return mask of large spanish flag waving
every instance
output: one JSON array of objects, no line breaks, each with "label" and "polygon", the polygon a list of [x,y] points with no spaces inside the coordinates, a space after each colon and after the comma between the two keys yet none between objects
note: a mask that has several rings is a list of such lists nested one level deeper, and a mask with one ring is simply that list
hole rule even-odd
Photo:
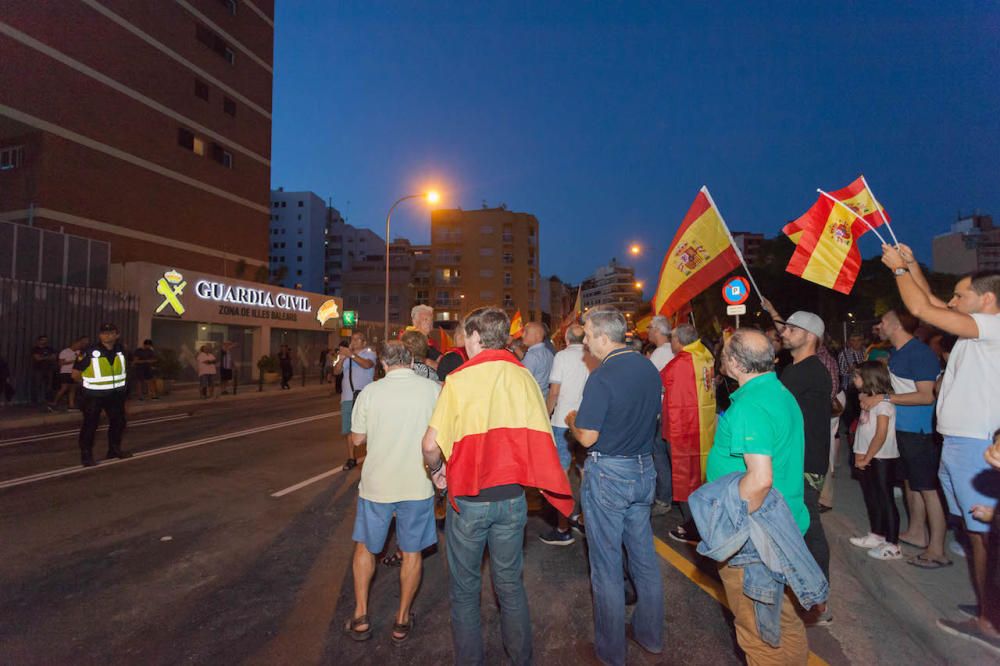
[{"label": "large spanish flag waving", "polygon": [[[861,264],[861,257],[856,240],[871,228],[883,224],[881,205],[875,200],[863,179],[859,178],[846,187],[819,197],[814,205],[799,218],[786,225],[782,230],[797,246],[786,270],[790,273],[842,293],[850,293],[858,276]],[[839,200],[844,206],[838,205],[833,199]]]},{"label": "large spanish flag waving", "polygon": [[723,277],[740,263],[737,253],[731,242],[729,233],[706,187],[702,187],[682,222],[663,260],[656,291],[653,298],[653,313],[669,316],[686,304],[695,296]]},{"label": "large spanish flag waving", "polygon": [[448,464],[447,473],[448,492],[452,499],[456,496],[476,496],[485,488],[509,484],[539,488],[553,506],[564,515],[571,515],[574,502],[567,476],[560,464],[545,403],[538,385],[528,370],[507,350],[484,350],[451,373],[441,392],[430,423],[437,433],[437,441]]},{"label": "large spanish flag waving", "polygon": [[665,391],[662,418],[662,435],[671,445],[673,500],[687,502],[688,496],[705,482],[706,461],[714,439],[716,424],[716,406],[714,376],[714,357],[700,340],[688,345],[664,367],[660,374]]}]

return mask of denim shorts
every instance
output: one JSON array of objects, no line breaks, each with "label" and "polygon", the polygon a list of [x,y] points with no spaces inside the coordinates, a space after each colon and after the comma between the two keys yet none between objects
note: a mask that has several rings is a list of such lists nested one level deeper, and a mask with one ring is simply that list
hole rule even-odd
[{"label": "denim shorts", "polygon": [[995,470],[984,460],[984,453],[992,443],[991,439],[945,436],[939,472],[939,479],[951,513],[960,516],[968,530],[974,532],[988,532],[990,528],[989,524],[978,521],[971,514],[972,506],[979,505],[994,507],[1000,497],[1000,471]]},{"label": "denim shorts", "polygon": [[561,467],[565,470],[569,469],[573,460],[572,447],[574,441],[568,428],[553,426],[552,428],[558,455]]},{"label": "denim shorts", "polygon": [[351,433],[352,417],[353,401],[343,401],[341,404],[341,435],[348,435]]},{"label": "denim shorts", "polygon": [[437,533],[434,512],[434,498],[390,503],[373,502],[359,497],[352,538],[356,542],[363,543],[369,552],[377,554],[383,550],[392,518],[396,516],[396,532],[399,549],[408,553],[419,552],[437,543]]}]

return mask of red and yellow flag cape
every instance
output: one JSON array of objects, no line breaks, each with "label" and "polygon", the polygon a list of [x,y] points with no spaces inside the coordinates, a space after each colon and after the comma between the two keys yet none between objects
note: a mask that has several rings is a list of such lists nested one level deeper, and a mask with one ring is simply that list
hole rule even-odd
[{"label": "red and yellow flag cape", "polygon": [[671,445],[673,497],[677,501],[687,501],[689,495],[704,482],[707,458],[713,442],[716,428],[716,405],[714,379],[714,356],[701,342],[697,340],[687,346],[664,367],[660,374],[665,391],[662,424],[662,435]]},{"label": "red and yellow flag cape", "polygon": [[437,441],[448,463],[447,472],[448,491],[455,509],[454,496],[477,496],[482,489],[510,483],[539,488],[553,506],[564,515],[571,515],[574,502],[567,477],[559,461],[548,414],[539,386],[530,372],[507,350],[484,350],[451,373],[441,392],[430,423],[437,433]]},{"label": "red and yellow flag cape", "polygon": [[694,202],[684,218],[662,263],[656,291],[653,298],[653,313],[669,316],[686,304],[693,298],[740,264],[739,258],[731,242],[727,229],[706,188],[702,187]]},{"label": "red and yellow flag cape", "polygon": [[[850,293],[858,276],[861,265],[861,255],[857,245],[857,238],[870,230],[868,226],[849,211],[821,194],[815,204],[802,216],[786,225],[782,230],[797,246],[785,271],[842,293]],[[863,218],[873,228],[884,224],[880,212],[881,206],[872,196],[863,179],[861,176],[846,187],[828,194],[840,201]]]}]

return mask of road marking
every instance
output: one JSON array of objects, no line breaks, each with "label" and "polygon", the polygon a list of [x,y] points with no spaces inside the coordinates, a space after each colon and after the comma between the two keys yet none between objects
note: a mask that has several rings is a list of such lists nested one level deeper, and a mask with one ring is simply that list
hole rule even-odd
[{"label": "road marking", "polygon": [[87,467],[77,466],[58,469],[0,482],[0,489],[8,488],[75,474],[97,471],[111,466],[135,461],[163,454],[245,436],[333,417],[339,415],[340,411],[332,412],[280,422],[234,432],[171,445],[137,453],[132,458],[107,460],[94,467]]},{"label": "road marking", "polygon": [[[278,498],[291,493],[319,481],[332,476],[340,472],[344,471],[342,466],[327,471],[310,478],[286,488],[271,494],[271,497]],[[363,462],[365,458],[364,456],[356,460],[359,464]]]},{"label": "road marking", "polygon": [[[26,436],[4,440],[0,440],[0,447],[12,446],[18,444],[55,439],[69,435],[78,435],[80,430],[78,427],[74,429]],[[186,413],[157,417],[127,422],[127,426],[132,427],[189,418],[193,415],[190,413]],[[98,431],[106,431],[109,427],[106,425],[98,427]]]},{"label": "road marking", "polygon": [[[707,574],[673,548],[659,538],[654,536],[654,546],[660,557],[680,572],[728,610],[730,610],[723,585],[720,581]],[[810,651],[807,662],[808,666],[830,666],[823,658]]]}]

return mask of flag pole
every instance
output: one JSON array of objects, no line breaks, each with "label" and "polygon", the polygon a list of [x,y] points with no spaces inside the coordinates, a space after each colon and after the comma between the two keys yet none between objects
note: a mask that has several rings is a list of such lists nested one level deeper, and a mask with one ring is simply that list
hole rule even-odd
[{"label": "flag pole", "polygon": [[721,211],[715,203],[707,187],[703,186],[701,190],[706,196],[710,204],[715,210],[720,220],[728,238],[740,262],[744,268],[751,283],[759,298],[762,302],[764,298],[744,258],[742,253],[736,243],[727,224],[722,216]]},{"label": "flag pole", "polygon": [[866,220],[855,211],[845,204],[828,193],[821,189],[817,188],[817,192],[829,199],[849,212],[871,230],[881,242],[883,244],[887,244],[885,240],[879,232]]},{"label": "flag pole", "polygon": [[861,179],[872,198],[884,224],[888,229],[897,248],[899,244],[898,238],[895,236],[894,231],[889,222],[880,204],[866,180],[862,174]]}]

